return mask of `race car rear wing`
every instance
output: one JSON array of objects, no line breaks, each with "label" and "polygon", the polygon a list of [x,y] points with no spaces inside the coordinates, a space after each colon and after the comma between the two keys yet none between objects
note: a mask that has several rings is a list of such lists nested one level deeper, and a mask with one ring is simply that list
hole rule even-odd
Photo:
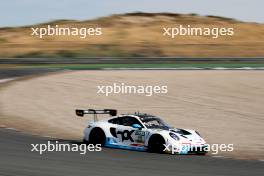
[{"label": "race car rear wing", "polygon": [[94,114],[94,121],[95,121],[99,120],[97,118],[97,114],[108,114],[112,116],[116,116],[117,114],[117,110],[113,109],[106,109],[100,110],[90,109],[86,110],[76,109],[75,111],[77,116],[81,116],[82,117],[86,114]]}]

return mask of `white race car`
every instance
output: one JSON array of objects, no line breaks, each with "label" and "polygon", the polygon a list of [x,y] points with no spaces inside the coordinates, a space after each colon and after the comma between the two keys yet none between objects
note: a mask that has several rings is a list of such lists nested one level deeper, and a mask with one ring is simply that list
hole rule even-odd
[{"label": "white race car", "polygon": [[[89,144],[101,144],[102,146],[125,149],[142,151],[146,151],[158,153],[187,154],[207,154],[207,145],[204,139],[200,135],[197,131],[193,130],[185,129],[173,128],[169,126],[161,119],[157,117],[152,115],[139,113],[131,114],[125,114],[117,115],[117,110],[112,109],[96,110],[92,109],[84,110],[77,109],[75,113],[79,116],[83,116],[86,114],[94,114],[94,121],[90,122],[84,131],[84,135],[83,142]],[[106,119],[100,120],[97,119],[97,114],[109,114],[112,116]]]}]

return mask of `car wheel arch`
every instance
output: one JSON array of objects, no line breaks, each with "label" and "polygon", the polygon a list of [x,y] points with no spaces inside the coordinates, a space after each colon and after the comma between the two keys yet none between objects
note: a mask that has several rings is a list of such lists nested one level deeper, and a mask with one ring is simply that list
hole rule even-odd
[{"label": "car wheel arch", "polygon": [[165,142],[166,142],[165,138],[160,134],[156,133],[154,134],[153,134],[149,137],[148,142],[149,144],[149,141],[154,139],[155,138],[159,138],[163,140]]},{"label": "car wheel arch", "polygon": [[166,144],[166,141],[164,137],[160,134],[153,134],[149,137],[148,144],[148,151],[150,152],[159,153],[163,153],[163,149],[165,148],[164,144]]}]

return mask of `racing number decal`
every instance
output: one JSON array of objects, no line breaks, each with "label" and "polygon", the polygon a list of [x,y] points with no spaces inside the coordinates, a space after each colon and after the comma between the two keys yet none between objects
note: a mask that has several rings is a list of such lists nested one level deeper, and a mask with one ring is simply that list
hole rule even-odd
[{"label": "racing number decal", "polygon": [[118,131],[117,134],[121,134],[122,139],[122,143],[124,140],[130,140],[131,142],[135,142],[134,141],[131,135],[132,135],[135,130],[130,130],[132,131],[126,130],[125,129],[122,133],[122,131]]},{"label": "racing number decal", "polygon": [[145,132],[140,130],[138,130],[134,133],[136,134],[134,135],[145,136]]},{"label": "racing number decal", "polygon": [[136,137],[135,135],[136,141],[138,143],[144,143],[144,140],[145,132],[140,130],[137,130],[135,133]]}]

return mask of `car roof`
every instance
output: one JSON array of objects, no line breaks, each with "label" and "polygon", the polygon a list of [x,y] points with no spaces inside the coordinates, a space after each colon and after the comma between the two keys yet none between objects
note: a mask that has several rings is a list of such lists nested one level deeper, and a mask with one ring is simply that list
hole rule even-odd
[{"label": "car roof", "polygon": [[128,113],[129,114],[122,114],[115,116],[113,116],[99,120],[100,121],[108,121],[112,119],[125,117],[127,116],[136,118],[140,120],[140,121],[144,121],[149,119],[158,118],[157,116],[152,115],[144,113],[136,113],[132,114]]},{"label": "car roof", "polygon": [[141,120],[142,121],[150,119],[157,118],[157,116],[152,115],[144,113],[137,113],[133,114],[121,114],[123,115],[119,117],[126,116],[135,117]]}]

